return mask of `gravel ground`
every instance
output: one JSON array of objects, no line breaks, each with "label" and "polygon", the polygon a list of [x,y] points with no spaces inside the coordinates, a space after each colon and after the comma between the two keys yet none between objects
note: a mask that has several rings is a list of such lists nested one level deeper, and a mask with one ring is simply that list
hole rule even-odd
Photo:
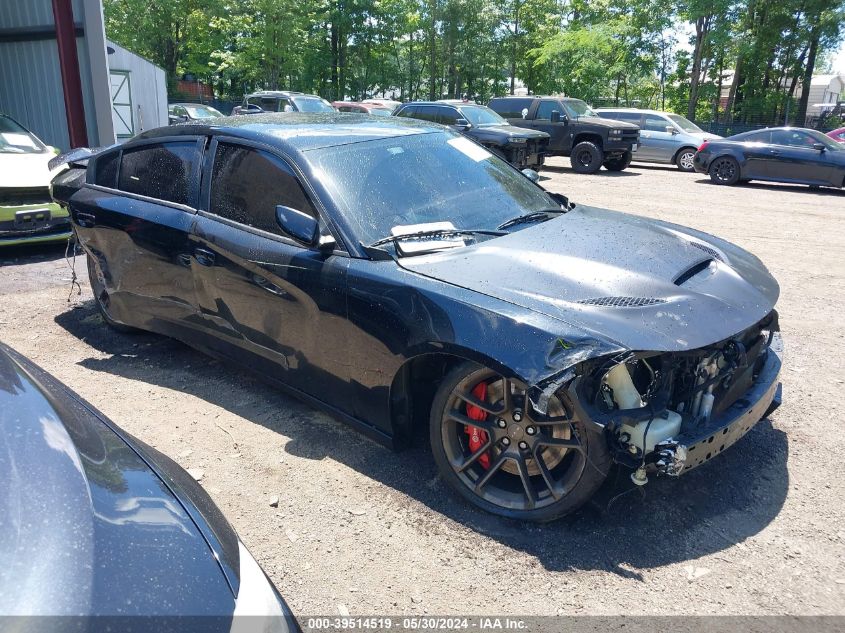
[{"label": "gravel ground", "polygon": [[[515,523],[476,512],[442,487],[425,446],[396,454],[368,440],[334,420],[242,373],[173,341],[149,334],[119,335],[102,325],[85,279],[81,294],[68,297],[70,275],[61,248],[0,252],[0,338],[47,369],[129,431],[202,475],[201,480],[297,614],[587,614],[843,614],[845,602],[845,471],[839,451],[845,395],[845,192],[762,185],[720,189],[702,177],[668,168],[636,166],[620,174],[576,175],[558,158],[543,173],[545,186],[582,202],[681,223],[730,239],[760,256],[782,284],[779,308],[787,350],[783,406],[731,449],[678,481],[651,481],[643,498],[635,491],[608,503],[630,487],[624,475],[610,478],[594,503],[575,515],[544,527]],[[76,271],[85,271],[84,259],[78,258]]]}]

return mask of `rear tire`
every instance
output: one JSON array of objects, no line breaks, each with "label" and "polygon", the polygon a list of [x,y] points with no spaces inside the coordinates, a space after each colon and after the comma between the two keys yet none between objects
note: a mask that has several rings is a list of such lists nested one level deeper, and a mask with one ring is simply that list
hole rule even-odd
[{"label": "rear tire", "polygon": [[675,163],[679,170],[686,172],[694,172],[694,159],[696,150],[691,148],[684,148],[676,155]]},{"label": "rear tire", "polygon": [[87,264],[89,277],[89,281],[97,308],[104,322],[110,327],[116,331],[124,334],[137,333],[141,330],[116,322],[112,319],[108,313],[109,296],[105,289],[105,282],[101,277],[102,273],[94,262],[93,256],[89,253],[87,256]]},{"label": "rear tire", "polygon": [[717,184],[731,186],[739,182],[741,177],[739,164],[733,157],[727,156],[720,156],[711,163],[709,170],[709,174],[712,181]]},{"label": "rear tire", "polygon": [[603,164],[605,168],[609,171],[617,172],[625,170],[630,164],[632,160],[632,152],[626,151],[620,157],[606,160]]},{"label": "rear tire", "polygon": [[[475,363],[466,361],[446,375],[435,394],[430,415],[430,438],[433,456],[442,478],[467,501],[488,512],[513,519],[542,522],[552,520],[574,511],[587,502],[603,483],[611,464],[611,457],[604,436],[588,429],[575,415],[564,394],[560,392],[550,398],[548,415],[540,415],[526,402],[525,385]],[[483,408],[471,405],[470,401],[482,404]],[[483,396],[476,391],[483,384]]]},{"label": "rear tire", "polygon": [[575,146],[572,151],[570,157],[571,165],[574,171],[578,173],[591,174],[598,172],[602,165],[603,159],[603,152],[595,143],[588,141],[582,141]]}]

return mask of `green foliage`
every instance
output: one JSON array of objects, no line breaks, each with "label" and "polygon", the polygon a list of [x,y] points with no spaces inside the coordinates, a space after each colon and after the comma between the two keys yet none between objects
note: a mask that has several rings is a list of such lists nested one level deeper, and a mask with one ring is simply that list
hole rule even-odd
[{"label": "green foliage", "polygon": [[[736,119],[747,123],[784,118],[788,106],[795,112],[808,65],[822,65],[841,40],[845,23],[845,0],[680,0],[347,0],[104,0],[108,37],[165,67],[171,87],[186,73],[214,86],[218,97],[234,99],[253,89],[297,89],[335,99],[385,96],[403,99],[454,97],[469,93],[483,100],[522,85],[533,93],[565,93],[598,105],[614,104],[671,109],[703,121]],[[732,89],[729,81],[735,69],[738,80]]]}]

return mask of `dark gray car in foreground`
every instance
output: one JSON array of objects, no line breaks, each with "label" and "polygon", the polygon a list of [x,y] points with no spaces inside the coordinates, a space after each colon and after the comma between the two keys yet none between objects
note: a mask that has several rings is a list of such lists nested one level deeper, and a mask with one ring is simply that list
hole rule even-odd
[{"label": "dark gray car in foreground", "polygon": [[190,475],[164,455],[127,434],[50,375],[0,343],[0,595],[0,620],[12,630],[86,630],[273,631],[277,633],[300,630],[286,605],[214,503]]}]

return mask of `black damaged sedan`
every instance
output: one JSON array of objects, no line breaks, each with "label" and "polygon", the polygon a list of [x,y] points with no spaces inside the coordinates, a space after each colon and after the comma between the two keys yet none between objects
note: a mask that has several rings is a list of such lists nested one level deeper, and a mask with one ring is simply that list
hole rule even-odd
[{"label": "black damaged sedan", "polygon": [[88,255],[91,285],[105,321],[121,329],[143,329],[174,337],[208,353],[239,364],[341,418],[372,437],[398,448],[408,444],[416,427],[428,425],[433,454],[442,477],[467,500],[488,511],[521,519],[550,520],[578,508],[598,489],[614,461],[630,468],[634,483],[643,484],[653,475],[677,476],[719,455],[779,404],[780,349],[777,314],[778,284],[756,257],[718,238],[679,226],[585,206],[548,192],[476,143],[442,127],[421,122],[350,115],[287,115],[218,119],[212,126],[186,125],[151,131],[87,159],[78,156],[53,193],[70,208],[78,240]]}]

